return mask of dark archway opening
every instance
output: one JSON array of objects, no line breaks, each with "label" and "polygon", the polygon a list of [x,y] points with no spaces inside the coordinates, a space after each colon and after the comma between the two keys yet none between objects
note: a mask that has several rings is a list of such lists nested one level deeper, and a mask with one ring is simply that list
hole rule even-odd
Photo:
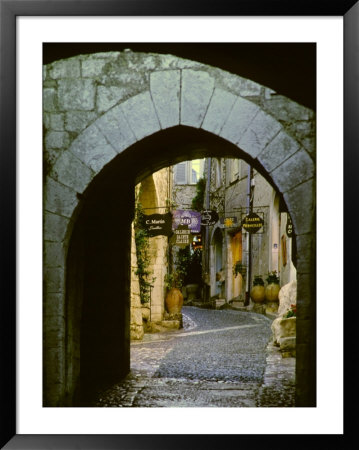
[{"label": "dark archway opening", "polygon": [[131,225],[134,209],[134,185],[146,177],[161,168],[186,160],[204,157],[238,157],[244,159],[254,167],[274,186],[273,182],[258,164],[232,144],[205,131],[187,127],[179,126],[156,134],[142,140],[126,150],[104,167],[81,197],[80,210],[76,217],[68,251],[66,271],[67,276],[66,309],[66,405],[86,406],[90,404],[97,391],[124,377],[130,371],[130,335],[129,331],[130,313],[130,261]]}]

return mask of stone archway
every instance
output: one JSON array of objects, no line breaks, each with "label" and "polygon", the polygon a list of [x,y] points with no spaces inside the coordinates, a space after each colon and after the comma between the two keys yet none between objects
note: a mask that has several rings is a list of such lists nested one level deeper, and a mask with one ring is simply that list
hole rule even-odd
[{"label": "stone archway", "polygon": [[[45,316],[44,339],[44,405],[49,406],[66,405],[66,392],[73,392],[77,368],[69,370],[67,349],[71,311],[66,295],[72,275],[68,273],[68,258],[78,260],[79,251],[68,254],[70,244],[85,216],[97,225],[103,225],[93,210],[99,207],[113,228],[108,234],[103,248],[111,249],[111,237],[116,236],[116,227],[121,221],[118,215],[111,216],[113,185],[126,194],[116,197],[128,210],[124,221],[130,224],[133,182],[160,168],[198,154],[189,144],[176,152],[146,152],[142,149],[138,160],[137,148],[153,137],[162,136],[167,140],[173,131],[190,137],[198,133],[228,144],[231,154],[246,159],[271,181],[283,198],[293,221],[297,247],[298,307],[297,330],[297,406],[315,406],[315,152],[313,131],[314,113],[286,98],[273,95],[271,90],[250,81],[215,68],[169,55],[140,54],[125,52],[81,56],[56,62],[44,67],[45,182],[44,191],[44,312]],[[127,227],[123,237],[129,245],[119,245],[116,251],[122,255],[122,282],[129,283],[127,266],[130,250],[130,234],[126,238]],[[123,331],[116,336],[123,341],[122,351],[125,360],[128,353],[127,321],[123,321]],[[122,314],[128,315],[129,306],[123,298]],[[122,171],[122,180],[115,180],[115,168]],[[89,240],[93,239],[94,227],[87,229]],[[116,372],[126,371],[126,364]]]}]

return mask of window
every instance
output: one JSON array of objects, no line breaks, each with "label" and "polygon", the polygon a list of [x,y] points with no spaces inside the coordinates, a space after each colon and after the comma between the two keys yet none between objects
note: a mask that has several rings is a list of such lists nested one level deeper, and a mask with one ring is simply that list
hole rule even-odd
[{"label": "window", "polygon": [[175,184],[179,185],[192,184],[196,184],[199,179],[203,176],[204,163],[204,159],[196,159],[198,160],[188,161],[182,162],[174,166],[174,180]]}]

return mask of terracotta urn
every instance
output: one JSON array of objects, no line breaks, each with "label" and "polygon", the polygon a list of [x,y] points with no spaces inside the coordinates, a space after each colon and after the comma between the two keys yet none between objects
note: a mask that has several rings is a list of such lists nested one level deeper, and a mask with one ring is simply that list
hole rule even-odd
[{"label": "terracotta urn", "polygon": [[183,296],[181,290],[177,288],[171,288],[168,292],[165,299],[165,303],[167,311],[171,314],[175,314],[180,313],[183,305]]},{"label": "terracotta urn", "polygon": [[280,285],[276,283],[269,283],[265,289],[265,297],[267,302],[275,302],[279,300],[278,297],[278,296],[280,289]]},{"label": "terracotta urn", "polygon": [[261,285],[254,285],[251,290],[250,292],[250,296],[254,303],[260,303],[264,302],[265,298],[265,287]]}]

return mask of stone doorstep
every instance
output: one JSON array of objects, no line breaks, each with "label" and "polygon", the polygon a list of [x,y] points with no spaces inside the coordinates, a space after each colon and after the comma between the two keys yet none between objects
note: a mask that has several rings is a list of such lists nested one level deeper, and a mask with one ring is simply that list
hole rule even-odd
[{"label": "stone doorstep", "polygon": [[179,320],[162,320],[164,321],[154,322],[147,322],[145,326],[145,333],[158,333],[170,330],[177,330],[181,328],[181,321]]}]

